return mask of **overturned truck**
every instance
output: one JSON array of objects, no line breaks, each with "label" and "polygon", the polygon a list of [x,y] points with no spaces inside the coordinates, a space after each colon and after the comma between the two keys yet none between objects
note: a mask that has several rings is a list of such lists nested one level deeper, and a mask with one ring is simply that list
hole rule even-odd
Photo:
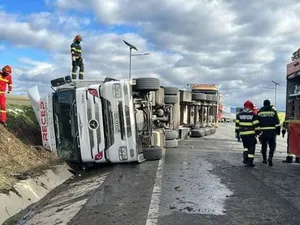
[{"label": "overturned truck", "polygon": [[103,81],[95,80],[77,80],[73,81],[67,76],[50,81],[53,92],[41,97],[37,86],[29,89],[28,93],[37,118],[40,124],[43,146],[54,152],[66,161],[78,163],[103,163],[142,162],[146,160],[157,160],[162,157],[162,147],[173,148],[178,146],[179,139],[185,139],[191,137],[201,137],[215,133],[217,118],[216,97],[217,93],[206,94],[197,90],[180,90],[176,87],[169,87],[161,86],[158,78],[141,78],[116,80],[112,78],[107,78]]},{"label": "overturned truck", "polygon": [[152,78],[140,78],[129,80],[124,79],[118,80],[107,77],[104,81],[94,80],[80,80],[72,81],[70,77],[66,76],[51,81],[53,92],[41,97],[39,93],[38,87],[29,88],[28,92],[32,105],[41,128],[43,146],[48,149],[56,153],[65,160],[70,162],[87,163],[103,163],[142,162],[146,160],[157,160],[161,158],[162,152],[161,147],[153,145],[152,104],[150,97],[151,92],[159,90],[160,86],[160,79]]}]

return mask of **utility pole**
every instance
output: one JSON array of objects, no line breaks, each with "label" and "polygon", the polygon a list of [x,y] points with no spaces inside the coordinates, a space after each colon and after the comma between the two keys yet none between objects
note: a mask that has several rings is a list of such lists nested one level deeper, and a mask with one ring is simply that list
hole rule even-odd
[{"label": "utility pole", "polygon": [[280,85],[279,83],[272,80],[272,83],[276,84],[275,85],[275,98],[274,105],[276,109],[276,107],[277,93],[277,86]]}]

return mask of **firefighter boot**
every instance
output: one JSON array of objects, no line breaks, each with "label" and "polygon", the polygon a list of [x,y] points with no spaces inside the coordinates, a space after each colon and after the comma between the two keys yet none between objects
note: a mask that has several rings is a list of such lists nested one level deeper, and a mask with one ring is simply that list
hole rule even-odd
[{"label": "firefighter boot", "polygon": [[7,127],[7,124],[5,122],[1,121],[0,120],[0,124],[1,124],[5,127]]},{"label": "firefighter boot", "polygon": [[268,161],[269,166],[273,166],[272,158],[269,158]]},{"label": "firefighter boot", "polygon": [[253,163],[254,159],[252,158],[248,158],[248,160],[246,166],[249,167],[255,167],[255,164]]},{"label": "firefighter boot", "polygon": [[284,163],[292,163],[293,159],[293,157],[289,156],[288,157],[287,155],[286,160],[281,161]]},{"label": "firefighter boot", "polygon": [[248,158],[248,149],[246,152],[244,149],[243,156],[243,163],[246,164],[247,164]]},{"label": "firefighter boot", "polygon": [[262,163],[267,164],[267,158],[266,154],[262,154],[263,158],[263,159]]},{"label": "firefighter boot", "polygon": [[300,158],[298,157],[295,158],[295,163],[300,163]]}]

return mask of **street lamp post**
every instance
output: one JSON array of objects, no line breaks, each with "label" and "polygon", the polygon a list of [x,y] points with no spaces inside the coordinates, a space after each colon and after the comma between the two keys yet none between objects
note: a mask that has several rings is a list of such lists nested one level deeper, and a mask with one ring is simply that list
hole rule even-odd
[{"label": "street lamp post", "polygon": [[131,72],[132,56],[137,56],[148,55],[151,53],[146,52],[144,53],[132,54],[132,49],[136,50],[137,51],[139,50],[133,45],[129,43],[124,40],[123,41],[129,48],[129,76],[128,76],[130,80],[131,78]]},{"label": "street lamp post", "polygon": [[277,86],[280,85],[279,83],[272,80],[272,83],[276,84],[275,85],[275,100],[274,105],[276,109],[277,94]]}]

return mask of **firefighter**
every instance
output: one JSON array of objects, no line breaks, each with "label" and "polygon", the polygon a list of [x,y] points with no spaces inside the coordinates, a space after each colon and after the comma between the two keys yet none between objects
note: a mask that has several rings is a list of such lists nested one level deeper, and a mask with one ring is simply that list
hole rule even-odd
[{"label": "firefighter", "polygon": [[[287,154],[286,159],[281,162],[286,163],[292,163],[293,161],[294,154],[293,156],[293,154],[289,152],[289,133],[287,136]],[[283,139],[287,131],[288,134],[289,132],[289,124],[286,118],[284,122],[283,121],[282,131],[282,135]],[[295,157],[295,163],[300,163],[300,159],[299,157]]]},{"label": "firefighter", "polygon": [[252,102],[248,100],[244,103],[244,107],[243,111],[236,115],[236,135],[240,135],[240,136],[242,140],[244,149],[243,156],[243,163],[247,166],[253,167],[256,165],[253,163],[254,159],[255,151],[255,147],[257,143],[256,136],[258,134],[259,124],[257,117],[253,111],[254,106]]},{"label": "firefighter", "polygon": [[82,53],[82,49],[80,43],[82,41],[82,37],[80,35],[76,35],[76,36],[74,39],[72,44],[71,45],[72,66],[72,79],[76,79],[76,77],[78,66],[79,68],[79,79],[83,79],[84,69],[84,65],[83,60],[81,54]]},{"label": "firefighter", "polygon": [[264,100],[263,105],[263,107],[259,110],[258,114],[259,124],[260,122],[261,140],[261,145],[262,143],[261,151],[263,159],[263,163],[267,164],[267,147],[269,144],[269,153],[268,162],[269,166],[273,166],[273,162],[272,161],[274,153],[276,149],[276,135],[280,135],[280,121],[277,112],[273,106],[271,104],[269,100]]},{"label": "firefighter", "polygon": [[[239,143],[241,140],[241,138],[239,134],[237,133],[236,132],[236,137],[238,140]],[[243,110],[243,108],[241,108],[238,113],[238,114],[242,112]]]},{"label": "firefighter", "polygon": [[0,123],[4,125],[5,127],[7,119],[6,108],[6,96],[5,94],[7,86],[8,86],[8,95],[12,90],[12,77],[11,79],[12,68],[9,66],[7,65],[2,68],[2,72],[0,72]]}]

